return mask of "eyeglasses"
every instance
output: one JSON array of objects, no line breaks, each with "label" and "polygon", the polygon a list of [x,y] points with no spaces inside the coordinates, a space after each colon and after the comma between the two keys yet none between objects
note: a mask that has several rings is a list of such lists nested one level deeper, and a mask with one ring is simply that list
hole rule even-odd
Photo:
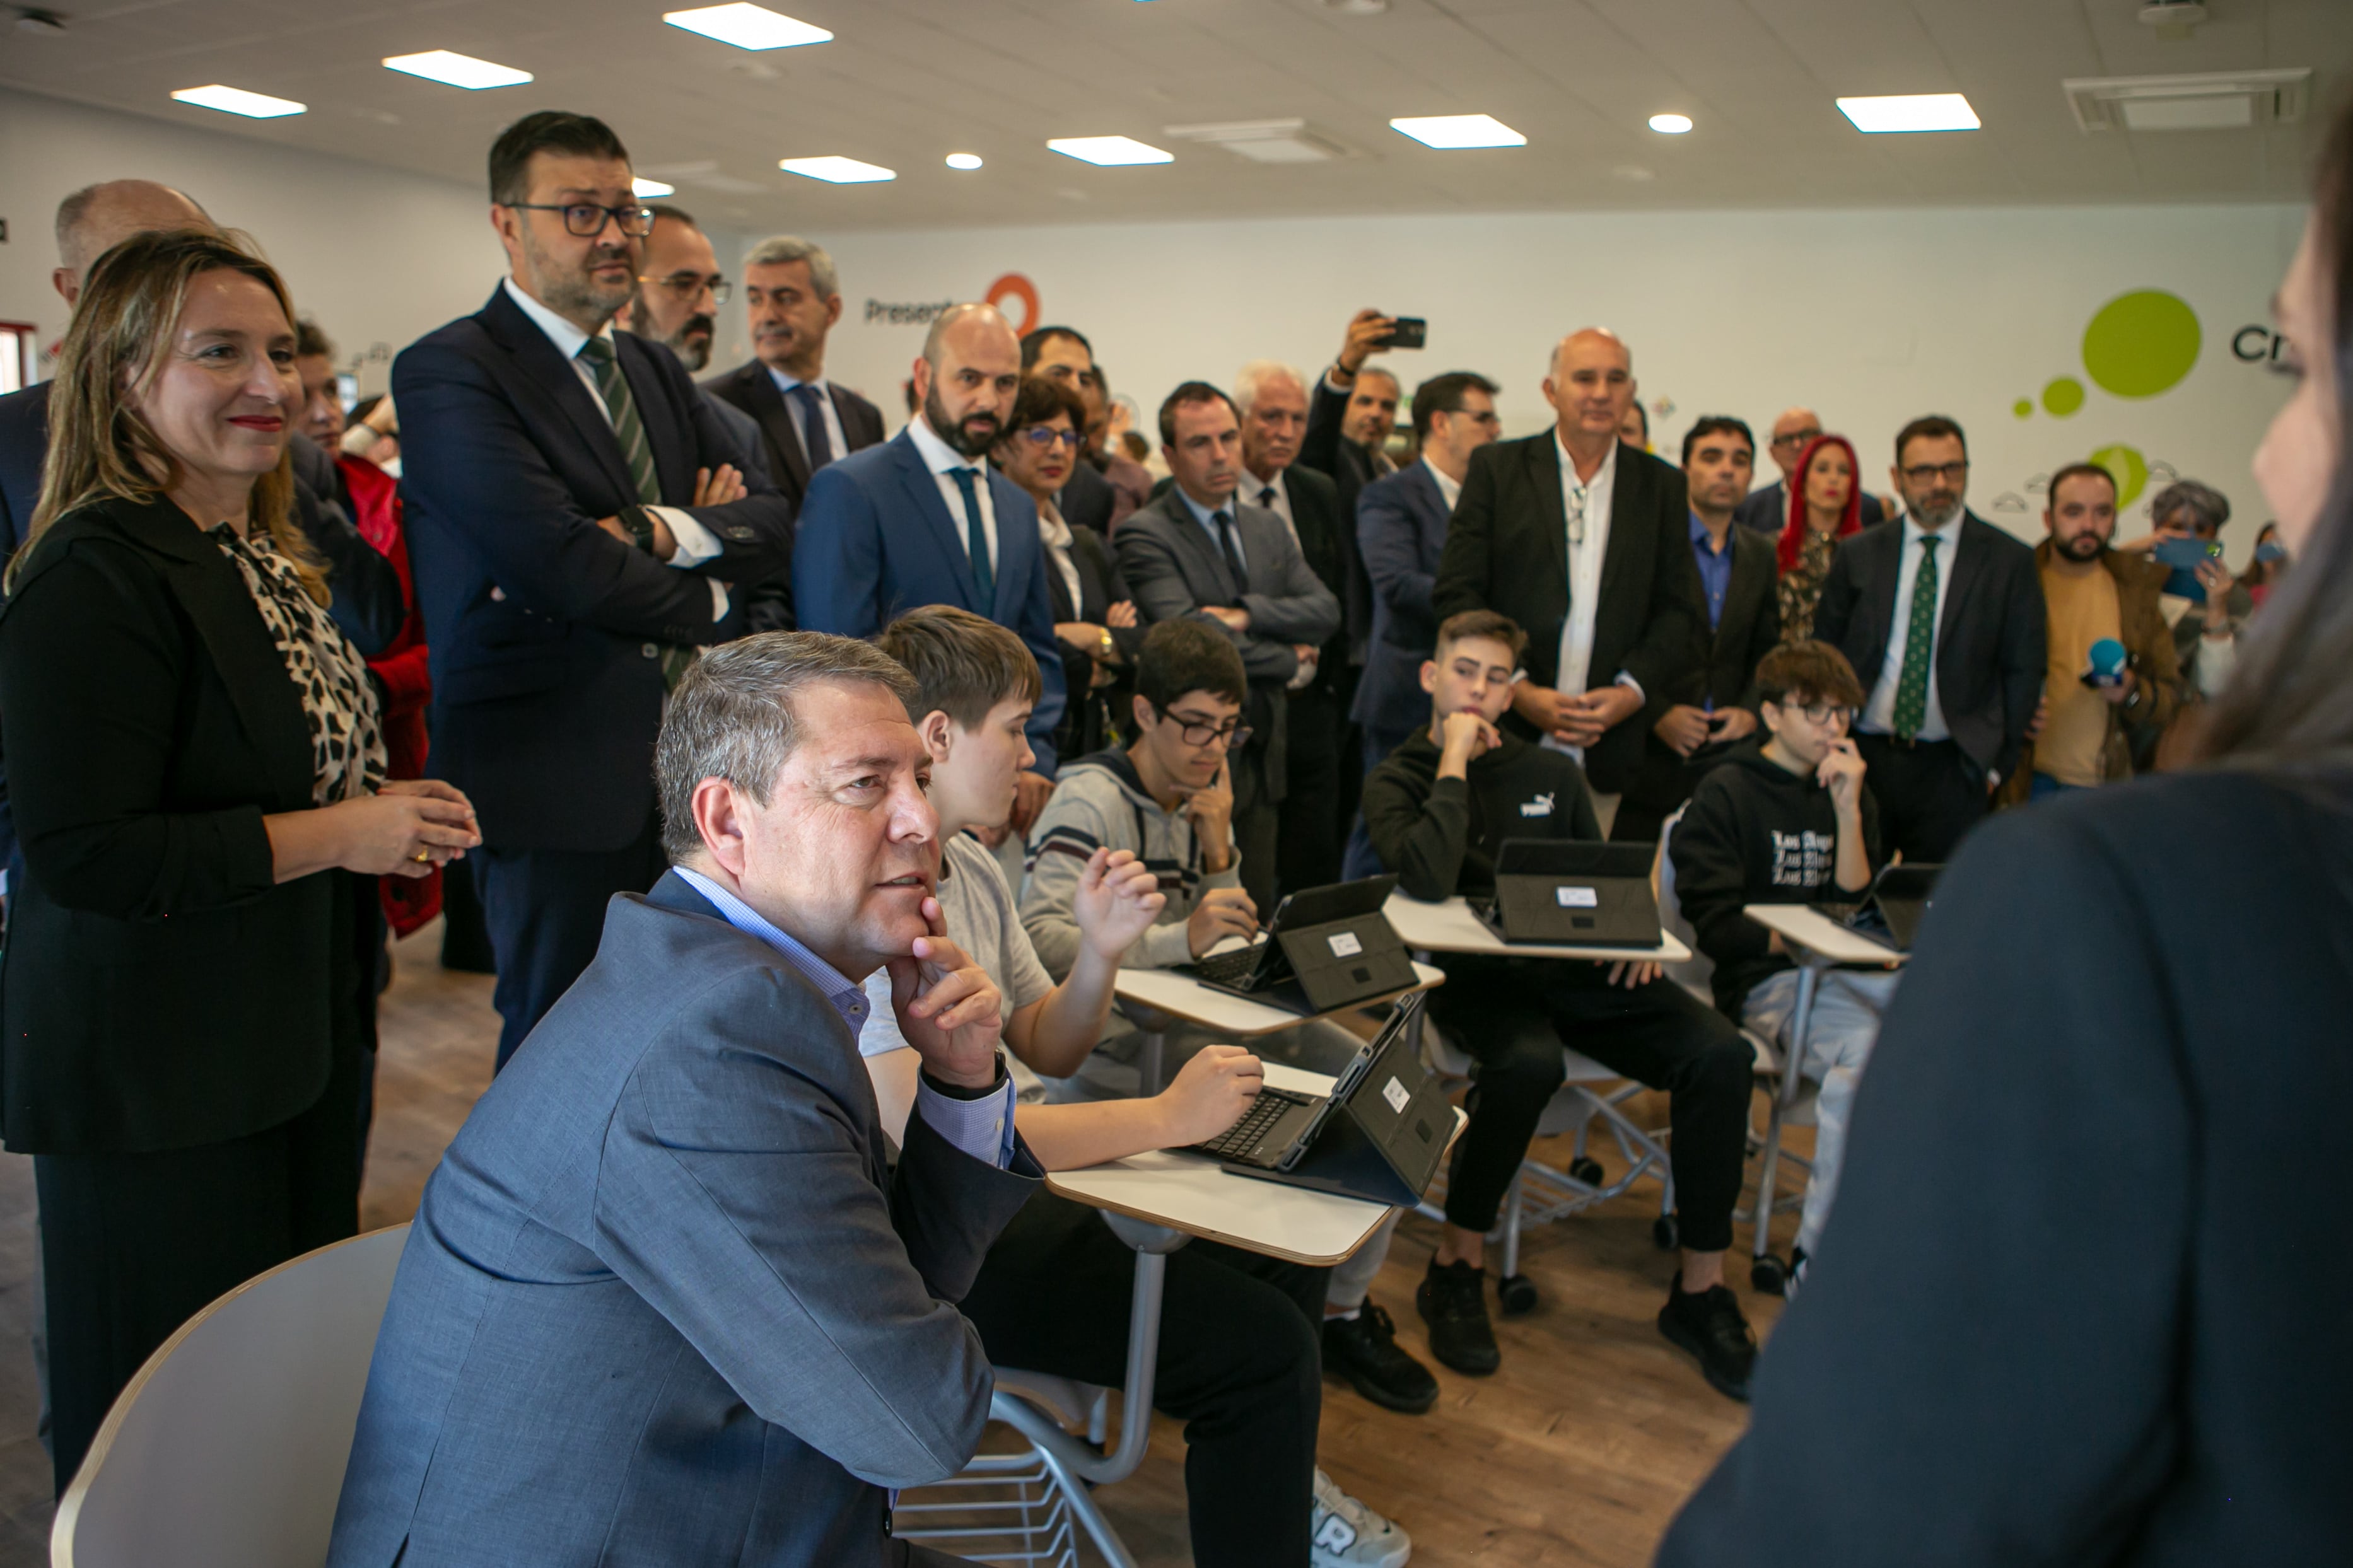
[{"label": "eyeglasses", "polygon": [[1949,483],[1959,483],[1966,479],[1970,465],[1966,460],[1944,465],[1923,465],[1905,468],[1902,471],[1904,478],[1915,485],[1925,485],[1941,479]]},{"label": "eyeglasses", "polygon": [[1818,726],[1828,725],[1834,721],[1842,724],[1851,722],[1855,710],[1845,705],[1824,702],[1817,702],[1801,706],[1788,703],[1775,703],[1786,712],[1802,714],[1810,722]]},{"label": "eyeglasses", "polygon": [[578,237],[595,237],[602,233],[608,220],[617,225],[625,236],[643,238],[650,234],[655,216],[651,207],[638,205],[607,207],[594,204],[553,204],[507,203],[508,206],[520,210],[545,210],[562,213],[567,233]]},{"label": "eyeglasses", "polygon": [[1818,428],[1774,436],[1770,444],[1774,447],[1798,447],[1820,438],[1823,433]]},{"label": "eyeglasses", "polygon": [[640,276],[636,280],[641,284],[659,287],[681,300],[692,300],[707,287],[717,303],[725,304],[732,296],[733,285],[724,276],[682,272],[661,278]]},{"label": "eyeglasses", "polygon": [[1044,426],[1036,426],[1022,430],[1018,435],[1034,447],[1047,448],[1058,444],[1075,449],[1080,446],[1082,438],[1081,432],[1068,428],[1059,429]]},{"label": "eyeglasses", "polygon": [[1163,711],[1163,721],[1180,724],[1183,742],[1191,746],[1204,746],[1220,741],[1229,751],[1240,750],[1253,733],[1249,726],[1234,721],[1221,725],[1188,720],[1182,715]]}]

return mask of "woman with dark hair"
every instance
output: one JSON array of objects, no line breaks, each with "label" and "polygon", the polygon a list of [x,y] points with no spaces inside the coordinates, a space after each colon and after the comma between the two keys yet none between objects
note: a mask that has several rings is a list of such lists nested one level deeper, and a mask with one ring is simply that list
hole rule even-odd
[{"label": "woman with dark hair", "polygon": [[1789,485],[1789,513],[1778,541],[1778,601],[1784,646],[1810,640],[1823,583],[1839,542],[1862,530],[1860,466],[1852,445],[1843,436],[1825,435],[1815,437],[1803,451]]},{"label": "woman with dark hair", "polygon": [[356,1230],[360,1113],[374,1014],[375,876],[419,877],[479,843],[469,803],[444,783],[387,782],[377,695],[362,657],[330,619],[322,561],[290,514],[288,440],[302,400],[284,285],[237,237],[184,229],[135,236],[99,260],[79,301],[58,360],[42,492],[0,608],[0,728],[22,858],[0,967],[0,1130],[10,1151],[32,1154],[41,1212],[56,1486],[64,1491],[118,1391],[183,1321],[244,1279]]},{"label": "woman with dark hair", "polygon": [[2345,1118],[2353,1101],[2353,110],[2329,131],[2316,213],[2277,299],[2290,374],[2302,376],[2256,455],[2254,469],[2295,562],[2246,628],[2233,680],[2208,708],[2193,769],[2060,799],[1988,821],[1943,874],[1859,1098],[1838,1208],[1758,1367],[1753,1423],[1668,1532],[1662,1563],[2138,1564],[2343,1563],[2353,1537],[2352,1201]]},{"label": "woman with dark hair", "polygon": [[1112,743],[1125,710],[1134,656],[1145,633],[1109,544],[1091,528],[1073,529],[1061,515],[1054,499],[1081,457],[1089,412],[1078,393],[1060,383],[1035,375],[1023,381],[1005,433],[991,454],[995,466],[1035,501],[1049,563],[1048,579],[1057,640],[1062,653],[1069,704],[1054,740],[1057,755],[1066,759],[1090,754]]}]

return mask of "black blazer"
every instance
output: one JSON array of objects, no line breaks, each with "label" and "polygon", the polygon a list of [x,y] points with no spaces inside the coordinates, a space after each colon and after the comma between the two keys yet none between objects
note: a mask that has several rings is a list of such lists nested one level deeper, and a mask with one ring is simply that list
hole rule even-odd
[{"label": "black blazer", "polygon": [[[1356,676],[1351,661],[1351,628],[1345,620],[1353,582],[1364,575],[1360,551],[1341,507],[1336,484],[1322,473],[1294,463],[1283,475],[1303,557],[1343,607],[1344,625],[1322,644],[1316,676],[1306,689],[1326,693],[1345,710],[1353,700]],[[1254,492],[1256,479],[1244,468],[1240,490],[1246,496]]]},{"label": "black blazer", "polygon": [[[674,569],[595,526],[638,501],[618,440],[576,370],[501,287],[481,311],[431,332],[398,355],[391,378],[402,421],[406,530],[416,587],[431,652],[435,722],[432,770],[470,795],[489,844],[502,849],[616,850],[638,838],[654,809],[650,756],[663,706],[662,646],[710,644],[739,632],[742,592],[789,565],[793,508],[782,496],[746,479],[748,496],[729,505],[690,509],[722,547],[719,556],[691,569]],[[665,504],[687,506],[697,469],[732,461],[735,444],[668,348],[617,331],[616,351],[652,451]],[[730,614],[714,621],[708,577],[732,584]]]},{"label": "black blazer", "polygon": [[277,885],[263,815],[310,808],[314,769],[301,701],[238,571],[174,504],[106,500],[62,517],[39,543],[0,616],[0,743],[5,745],[25,874],[9,889],[7,941],[0,960],[0,1114],[8,1149],[24,1153],[122,1152],[168,1149],[232,1139],[285,1121],[314,1102],[327,1083],[330,1056],[332,871]]},{"label": "black blazer", "polygon": [[1736,527],[1731,531],[1732,570],[1724,609],[1713,634],[1707,631],[1704,609],[1695,617],[1695,628],[1702,637],[1706,655],[1696,685],[1697,696],[1677,699],[1696,706],[1711,700],[1719,709],[1736,706],[1756,710],[1758,702],[1755,676],[1757,664],[1780,640],[1781,626],[1778,595],[1778,563],[1773,539]]},{"label": "black blazer", "polygon": [[1082,458],[1076,464],[1057,498],[1057,505],[1064,518],[1074,529],[1092,531],[1101,538],[1108,538],[1112,529],[1112,518],[1118,500],[1117,492],[1107,479]]},{"label": "black blazer", "polygon": [[[1641,684],[1647,705],[1588,748],[1584,767],[1596,791],[1621,792],[1641,759],[1644,736],[1690,681],[1705,622],[1699,581],[1688,542],[1689,511],[1685,484],[1680,470],[1622,443],[1617,450],[1609,542],[1603,562],[1588,678],[1589,689],[1608,685],[1623,669]],[[1532,437],[1490,444],[1474,453],[1449,530],[1432,598],[1438,620],[1470,608],[1489,608],[1512,617],[1526,634],[1525,671],[1537,686],[1553,687],[1558,677],[1558,644],[1568,605],[1565,512],[1555,432],[1550,428]],[[1535,730],[1512,713],[1506,721],[1532,739]]]},{"label": "black blazer", "polygon": [[1073,527],[1071,558],[1080,581],[1081,595],[1074,604],[1062,574],[1049,559],[1046,574],[1054,622],[1085,622],[1105,626],[1127,662],[1118,679],[1098,689],[1092,685],[1094,662],[1092,650],[1075,649],[1058,639],[1064,671],[1067,705],[1054,741],[1058,758],[1068,760],[1091,753],[1106,744],[1107,725],[1125,726],[1129,721],[1124,695],[1132,690],[1133,668],[1148,628],[1140,623],[1131,627],[1109,627],[1105,620],[1110,605],[1134,598],[1109,542],[1092,530]]},{"label": "black blazer", "polygon": [[[763,361],[754,360],[701,384],[706,391],[754,418],[765,437],[767,469],[776,488],[797,511],[806,494],[811,472],[807,457],[786,403]],[[885,437],[881,412],[867,399],[838,384],[827,383],[849,450],[833,454],[836,458],[882,442]]]},{"label": "black blazer", "polygon": [[2294,787],[2246,773],[2207,771],[2118,784],[2000,815],[1972,832],[1940,882],[1871,1060],[1826,1240],[1757,1372],[1753,1421],[1666,1534],[1660,1568],[1934,1563],[1941,1567],[2343,1563],[2353,1528],[2344,1412],[2353,1402],[2353,1367],[2336,1321],[2353,1291],[2343,1120],[2353,1089],[2345,1019],[2353,1015],[2353,797],[2341,773]]},{"label": "black blazer", "polygon": [[1290,471],[1296,475],[1303,468],[1330,479],[1335,486],[1345,579],[1331,584],[1342,602],[1350,664],[1366,664],[1372,633],[1374,593],[1352,525],[1362,489],[1382,477],[1367,449],[1340,435],[1349,395],[1332,389],[1325,375],[1318,374],[1311,389],[1309,419],[1298,458]]},{"label": "black blazer", "polygon": [[[1971,514],[1964,514],[1951,559],[1938,562],[1950,574],[1934,653],[1938,700],[1951,736],[1977,766],[2009,775],[2014,769],[2046,675],[2047,611],[2031,546]],[[1881,677],[1891,632],[1906,520],[1901,517],[1849,537],[1832,556],[1814,624],[1814,637],[1845,652],[1868,696]]]}]

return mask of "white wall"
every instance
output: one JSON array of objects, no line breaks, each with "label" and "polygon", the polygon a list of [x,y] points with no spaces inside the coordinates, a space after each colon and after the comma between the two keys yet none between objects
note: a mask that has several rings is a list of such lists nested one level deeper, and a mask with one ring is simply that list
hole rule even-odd
[{"label": "white wall", "polygon": [[[1430,319],[1428,351],[1390,356],[1410,390],[1423,375],[1462,367],[1498,378],[1507,434],[1529,433],[1550,420],[1538,391],[1552,342],[1587,322],[1609,324],[1630,342],[1659,448],[1672,455],[1699,413],[1731,412],[1763,428],[1784,405],[1805,401],[1857,444],[1874,489],[1886,489],[1892,436],[1910,416],[1949,413],[1971,434],[1974,505],[2030,537],[2041,534],[2038,476],[2115,442],[2221,488],[2247,517],[2262,515],[2247,462],[2285,384],[2232,355],[2232,334],[2261,321],[2303,225],[2301,207],[2246,206],[1429,216],[820,235],[839,261],[847,306],[828,369],[896,415],[923,327],[867,323],[866,300],[906,303],[975,297],[1008,271],[1033,280],[1043,317],[1088,332],[1113,383],[1150,412],[1176,382],[1196,375],[1225,384],[1244,359],[1269,354],[1314,370],[1329,361],[1351,311],[1366,304]],[[2120,399],[2094,387],[2080,358],[2084,328],[2103,303],[2143,287],[2177,293],[2200,318],[2204,345],[2188,378],[2158,396]],[[2084,383],[2088,400],[2066,419],[2042,412],[2042,388],[2063,374]],[[2254,530],[2234,523],[2227,537],[2241,556]],[[2031,418],[2012,413],[2020,398],[2039,400]]]}]

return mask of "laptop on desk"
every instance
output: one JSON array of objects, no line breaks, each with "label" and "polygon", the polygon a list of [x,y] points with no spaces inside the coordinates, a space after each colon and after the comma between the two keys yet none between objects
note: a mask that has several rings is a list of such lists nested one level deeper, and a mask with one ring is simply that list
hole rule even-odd
[{"label": "laptop on desk", "polygon": [[1856,904],[1821,904],[1815,907],[1839,922],[1843,928],[1898,952],[1909,953],[1920,924],[1933,900],[1933,887],[1943,868],[1940,864],[1894,864],[1883,866]]},{"label": "laptop on desk", "polygon": [[1493,897],[1465,900],[1482,922],[1506,943],[1654,950],[1662,944],[1662,932],[1651,877],[1655,846],[1556,839],[1513,838],[1498,846]]},{"label": "laptop on desk", "polygon": [[1189,965],[1192,973],[1210,988],[1307,1016],[1336,1011],[1376,997],[1413,987],[1418,979],[1407,950],[1381,910],[1398,879],[1388,875],[1303,890],[1286,896],[1277,907],[1265,936],[1254,944],[1205,955]]},{"label": "laptop on desk", "polygon": [[1267,1087],[1229,1131],[1193,1148],[1223,1163],[1229,1173],[1402,1206],[1417,1204],[1433,1179],[1456,1127],[1454,1110],[1419,1059],[1411,1026],[1426,1000],[1426,992],[1405,996],[1375,1037],[1364,1045],[1324,1097]]}]

